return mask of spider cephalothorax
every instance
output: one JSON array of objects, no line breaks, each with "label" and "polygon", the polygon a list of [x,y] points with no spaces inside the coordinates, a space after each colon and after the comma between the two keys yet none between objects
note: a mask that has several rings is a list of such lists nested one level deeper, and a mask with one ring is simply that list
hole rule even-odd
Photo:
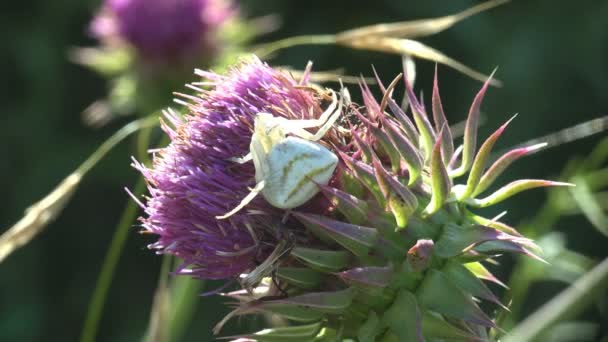
[{"label": "spider cephalothorax", "polygon": [[[250,152],[245,157],[235,159],[236,162],[244,163],[252,160],[255,168],[256,185],[237,207],[224,215],[217,217],[221,219],[229,217],[243,208],[261,192],[264,198],[272,205],[278,208],[285,209],[295,208],[305,203],[319,191],[317,184],[326,185],[331,178],[338,162],[337,156],[327,148],[315,142],[321,139],[334,124],[341,114],[343,103],[342,98],[338,100],[336,94],[332,91],[332,102],[318,119],[300,120],[291,120],[281,117],[276,117],[269,113],[258,113],[254,120],[254,131],[251,139]],[[316,133],[311,133],[305,129],[319,127]]]}]

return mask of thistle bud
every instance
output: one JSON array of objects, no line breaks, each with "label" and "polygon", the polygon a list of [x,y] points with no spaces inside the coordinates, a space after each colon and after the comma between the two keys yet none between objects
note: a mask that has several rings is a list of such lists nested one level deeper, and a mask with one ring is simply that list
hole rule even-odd
[{"label": "thistle bud", "polygon": [[429,267],[431,262],[432,252],[433,254],[434,243],[432,240],[424,239],[419,239],[413,247],[408,250],[406,258],[407,262],[414,272],[419,272],[423,271]]}]

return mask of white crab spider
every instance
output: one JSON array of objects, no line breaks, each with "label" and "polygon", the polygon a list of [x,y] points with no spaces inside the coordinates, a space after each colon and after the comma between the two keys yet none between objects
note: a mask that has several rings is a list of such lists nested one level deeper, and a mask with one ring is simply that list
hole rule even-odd
[{"label": "white crab spider", "polygon": [[[331,178],[338,162],[337,156],[325,147],[315,142],[321,139],[333,125],[339,117],[342,110],[342,95],[338,102],[335,92],[331,91],[333,101],[318,119],[302,120],[290,120],[280,117],[276,117],[268,113],[258,113],[254,120],[254,130],[250,145],[250,153],[244,157],[233,160],[240,163],[254,161],[256,185],[240,204],[227,213],[216,218],[223,219],[230,217],[248,204],[261,192],[263,196],[271,205],[283,209],[289,209],[302,205],[319,192],[317,184],[327,184]],[[305,128],[320,127],[314,135]]]}]

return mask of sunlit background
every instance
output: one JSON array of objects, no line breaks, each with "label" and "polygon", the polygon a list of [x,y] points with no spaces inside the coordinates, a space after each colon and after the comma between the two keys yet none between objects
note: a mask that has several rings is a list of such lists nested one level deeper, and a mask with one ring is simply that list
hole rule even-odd
[{"label": "sunlit background", "polygon": [[[91,46],[96,42],[86,34],[86,27],[100,3],[91,0],[39,1],[4,1],[0,7],[0,36],[4,45],[0,54],[1,80],[0,187],[4,196],[0,206],[0,230],[4,230],[21,217],[25,207],[43,197],[102,142],[129,119],[119,119],[98,130],[83,125],[81,111],[106,92],[104,79],[67,59],[70,47]],[[608,1],[590,0],[568,1],[518,0],[469,19],[440,34],[421,40],[486,74],[498,67],[497,77],[505,83],[502,88],[491,88],[483,108],[485,120],[479,132],[484,137],[515,113],[519,114],[499,143],[499,150],[607,114],[608,104]],[[90,298],[109,242],[128,197],[123,187],[132,187],[138,175],[129,165],[134,151],[131,141],[119,145],[87,176],[62,215],[44,233],[0,264],[0,341],[74,341],[79,338]],[[249,19],[273,14],[280,18],[280,28],[256,40],[256,44],[295,35],[333,33],[362,25],[440,16],[456,12],[477,3],[463,0],[289,1],[241,1],[241,13]],[[99,330],[98,341],[138,341],[145,332],[162,259],[146,248],[153,238],[140,235],[134,223],[111,287]],[[401,70],[401,60],[396,56],[328,46],[301,46],[279,52],[269,63],[301,69],[312,59],[316,71],[341,68],[344,74],[372,76],[372,64],[387,83]],[[516,163],[503,179],[532,178],[556,179],[572,157],[585,157],[606,133],[556,147]],[[597,262],[607,257],[608,238],[597,231],[581,214],[561,217],[552,227],[563,234],[568,248]],[[452,124],[463,120],[480,83],[440,65],[439,76],[446,115]],[[211,328],[228,311],[219,297],[197,297],[196,315],[180,341],[211,341]],[[517,225],[530,221],[544,204],[548,192],[535,189],[487,212],[488,217],[508,208],[507,222]],[[521,314],[523,318],[568,286],[562,281],[546,280],[534,283],[526,296]],[[607,335],[608,300],[604,296],[577,319],[603,325],[595,336]],[[417,89],[430,98],[434,63],[418,61]],[[493,270],[504,279],[508,279],[514,258],[504,256]],[[235,319],[223,333],[230,334],[240,323]],[[351,85],[351,92],[357,101],[357,85]],[[208,282],[207,291],[222,284]]]}]

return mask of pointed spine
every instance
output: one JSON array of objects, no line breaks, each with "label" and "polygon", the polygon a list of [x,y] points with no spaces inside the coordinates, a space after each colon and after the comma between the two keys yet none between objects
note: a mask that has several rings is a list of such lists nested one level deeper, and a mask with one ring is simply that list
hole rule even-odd
[{"label": "pointed spine", "polygon": [[431,151],[432,151],[435,139],[435,134],[422,104],[419,102],[414,93],[411,85],[406,76],[404,79],[406,87],[407,97],[411,107],[411,109],[414,119],[422,140],[422,145],[425,152],[425,160],[429,160],[431,157]]},{"label": "pointed spine", "polygon": [[391,141],[394,145],[398,152],[405,161],[409,174],[408,186],[413,185],[418,179],[422,171],[423,162],[422,158],[417,149],[408,138],[401,133],[400,129],[387,118],[384,118],[382,123]]},{"label": "pointed spine", "polygon": [[431,162],[431,175],[432,191],[431,200],[423,212],[423,216],[431,215],[440,209],[446,201],[451,189],[451,179],[449,178],[447,170],[441,156],[441,144],[442,136],[440,133],[432,151]]},{"label": "pointed spine", "polygon": [[562,182],[532,179],[526,179],[514,181],[504,186],[492,194],[482,199],[469,199],[465,200],[465,203],[471,206],[481,208],[488,207],[507,199],[521,192],[531,189],[540,187],[563,186],[574,186],[574,184]]},{"label": "pointed spine", "polygon": [[358,180],[372,193],[379,205],[384,206],[385,204],[385,200],[383,195],[379,188],[371,167],[352,158],[345,153],[338,151],[338,153],[341,158],[347,166],[353,173]]},{"label": "pointed spine", "polygon": [[349,222],[356,224],[361,224],[366,223],[368,206],[366,202],[352,195],[341,190],[324,185],[318,184],[320,190],[323,195],[347,218]]},{"label": "pointed spine", "polygon": [[[371,134],[379,143],[385,153],[389,156],[391,163],[392,168],[395,173],[400,169],[401,163],[401,156],[399,152],[391,141],[389,137],[385,131],[381,129],[374,123],[369,120],[365,117],[359,112],[355,111],[356,114],[363,123],[367,126],[368,130]],[[375,116],[380,117],[384,116],[381,112]],[[364,151],[364,156],[366,152],[368,154],[372,154],[369,151]],[[363,143],[360,138],[358,143],[359,144]],[[356,140],[356,133],[355,138]]]},{"label": "pointed spine", "polygon": [[508,125],[516,116],[515,115],[505,123],[489,137],[487,139],[480,148],[472,165],[471,171],[469,174],[466,186],[463,192],[457,195],[457,199],[461,201],[470,197],[476,190],[479,183],[492,149],[496,142]]},{"label": "pointed spine", "polygon": [[476,149],[477,134],[480,109],[482,103],[486,92],[496,70],[495,69],[477,94],[471,106],[465,127],[463,148],[461,165],[450,173],[450,177],[457,177],[462,175],[468,171],[472,164]]},{"label": "pointed spine", "polygon": [[[450,131],[447,120],[445,116],[439,92],[437,76],[437,64],[435,70],[432,98],[432,105],[433,119],[435,124],[435,128],[437,131],[441,131],[442,139],[442,154],[445,165],[448,165],[454,153],[453,138]],[[443,127],[447,127],[444,130]]]},{"label": "pointed spine", "polygon": [[487,190],[500,175],[515,161],[524,156],[534,153],[548,145],[545,143],[538,144],[526,147],[514,149],[506,153],[495,162],[492,165],[484,174],[479,182],[476,189],[473,193],[473,197]]},{"label": "pointed spine", "polygon": [[419,135],[413,122],[409,119],[404,111],[388,93],[387,97],[387,90],[384,86],[382,82],[375,69],[373,68],[374,73],[377,83],[387,100],[387,104],[392,114],[399,120],[404,131],[407,137],[412,141],[417,142],[419,138]]},{"label": "pointed spine", "polygon": [[397,227],[402,229],[406,227],[409,217],[414,213],[418,206],[418,202],[415,195],[397,179],[389,174],[383,167],[378,159],[374,157],[373,162],[374,170],[378,184],[385,197],[388,208],[393,214],[397,223]]}]

